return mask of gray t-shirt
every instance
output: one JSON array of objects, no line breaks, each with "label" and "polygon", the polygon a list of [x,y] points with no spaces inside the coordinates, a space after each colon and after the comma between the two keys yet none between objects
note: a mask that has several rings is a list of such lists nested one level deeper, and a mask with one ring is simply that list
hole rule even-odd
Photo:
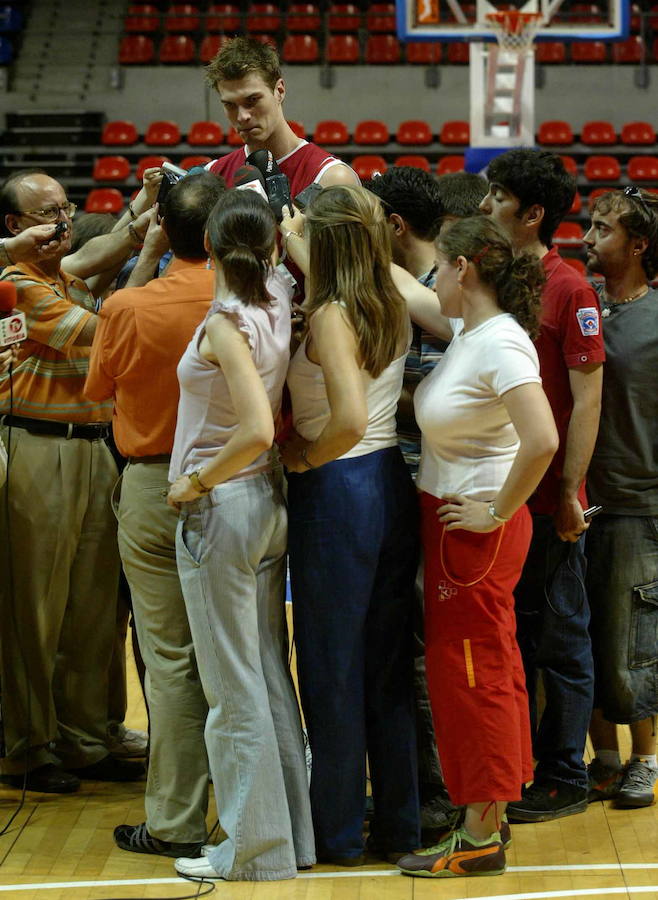
[{"label": "gray t-shirt", "polygon": [[621,515],[658,516],[658,290],[650,290],[645,296],[628,304],[610,305],[608,315],[604,302],[602,320],[606,357],[603,378],[602,412],[597,442],[587,478],[587,491],[590,502],[602,505],[605,513]]}]

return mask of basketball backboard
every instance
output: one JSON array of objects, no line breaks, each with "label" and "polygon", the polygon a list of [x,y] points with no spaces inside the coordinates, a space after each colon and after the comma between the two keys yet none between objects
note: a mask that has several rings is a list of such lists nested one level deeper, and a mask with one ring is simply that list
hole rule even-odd
[{"label": "basketball backboard", "polygon": [[494,39],[494,32],[486,19],[486,14],[515,7],[525,12],[542,13],[543,21],[536,36],[541,40],[607,40],[626,37],[629,31],[630,11],[630,0],[598,0],[588,3],[581,0],[530,0],[513,3],[491,3],[486,0],[396,0],[398,36],[403,40],[459,40],[478,41]]}]

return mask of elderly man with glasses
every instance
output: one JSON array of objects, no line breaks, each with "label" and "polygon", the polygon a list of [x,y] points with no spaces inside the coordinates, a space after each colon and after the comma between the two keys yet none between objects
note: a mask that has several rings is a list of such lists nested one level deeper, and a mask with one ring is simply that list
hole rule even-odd
[{"label": "elderly man with glasses", "polygon": [[[5,267],[1,279],[17,286],[17,307],[25,313],[28,332],[10,372],[0,375],[0,434],[9,452],[8,482],[0,492],[0,679],[4,752],[0,765],[0,781],[17,788],[54,793],[75,792],[82,780],[129,781],[143,774],[143,765],[115,760],[106,750],[108,673],[115,632],[119,563],[110,495],[118,473],[106,443],[112,404],[91,402],[83,395],[90,349],[97,322],[94,298],[84,280],[62,269],[61,261],[70,251],[72,217],[76,211],[60,184],[42,172],[27,172],[10,177],[0,187],[0,224],[7,237],[50,223],[61,227],[41,237],[48,247],[36,259]],[[140,236],[147,220],[136,220],[128,242],[119,232],[106,243],[107,254],[98,253],[97,272],[116,265]]]}]

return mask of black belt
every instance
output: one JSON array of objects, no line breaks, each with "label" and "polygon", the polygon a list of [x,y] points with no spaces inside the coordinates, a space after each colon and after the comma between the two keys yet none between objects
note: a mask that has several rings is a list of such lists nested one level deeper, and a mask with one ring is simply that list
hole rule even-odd
[{"label": "black belt", "polygon": [[0,425],[22,428],[33,434],[44,435],[54,435],[69,439],[78,438],[89,440],[104,440],[109,436],[110,428],[108,423],[77,424],[35,419],[20,416],[6,415],[0,415]]},{"label": "black belt", "polygon": [[161,454],[159,455],[154,455],[138,457],[132,456],[128,457],[128,462],[131,464],[159,464],[170,463],[171,459],[171,454]]}]

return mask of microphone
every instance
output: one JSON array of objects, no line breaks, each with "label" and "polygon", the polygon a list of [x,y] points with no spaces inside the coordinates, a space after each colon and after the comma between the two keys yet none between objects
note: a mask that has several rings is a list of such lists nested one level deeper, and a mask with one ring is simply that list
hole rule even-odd
[{"label": "microphone", "polygon": [[269,198],[266,189],[265,179],[259,170],[252,165],[247,164],[238,169],[234,177],[233,182],[235,188],[241,190],[253,190],[261,196],[269,203]]},{"label": "microphone", "polygon": [[281,171],[270,150],[261,149],[253,152],[247,158],[247,163],[257,168],[263,174],[268,201],[278,221],[283,219],[283,207],[287,206],[292,210],[290,187],[288,179]]},{"label": "microphone", "polygon": [[25,314],[15,308],[17,297],[16,286],[12,281],[0,281],[0,347],[22,342],[27,339],[27,332]]}]

